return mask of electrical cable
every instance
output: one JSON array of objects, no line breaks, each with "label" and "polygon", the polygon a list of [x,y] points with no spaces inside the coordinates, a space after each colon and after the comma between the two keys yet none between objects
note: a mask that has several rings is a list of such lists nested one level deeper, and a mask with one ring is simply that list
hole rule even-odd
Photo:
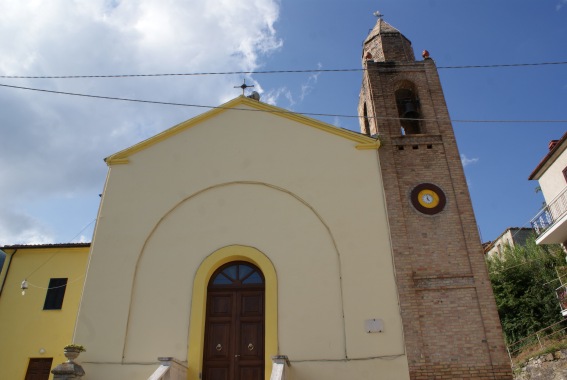
[{"label": "electrical cable", "polygon": [[59,288],[66,287],[73,283],[78,281],[83,278],[84,278],[85,275],[84,274],[72,280],[67,282],[66,284],[52,287],[42,287],[28,282],[28,285],[31,287],[44,290],[56,289]]},{"label": "electrical cable", "polygon": [[[24,279],[25,281],[50,261],[59,253],[62,251],[58,250],[55,252],[45,261],[28,274]],[[84,231],[94,223],[96,222],[96,219],[93,219],[93,220],[80,230],[70,241],[72,241],[76,238]],[[35,286],[33,287],[44,289],[51,289],[49,288],[43,288],[28,282],[28,285]]]},{"label": "electrical cable", "polygon": [[[0,87],[10,88],[41,92],[64,95],[101,99],[152,104],[177,106],[212,109],[227,109],[240,111],[257,112],[263,112],[281,114],[295,114],[309,116],[340,117],[338,118],[363,118],[365,116],[306,112],[298,112],[282,110],[265,110],[255,109],[233,108],[228,108],[220,106],[213,106],[181,103],[157,101],[137,99],[85,94],[51,90],[19,86],[0,84]],[[405,118],[395,117],[367,116],[368,119],[387,120],[407,120],[430,121],[449,121],[459,123],[567,123],[567,119],[551,120],[476,120],[454,119],[426,118]]]},{"label": "electrical cable", "polygon": [[558,65],[562,65],[567,64],[567,61],[560,61],[556,62],[551,62],[529,63],[505,64],[478,65],[472,65],[450,66],[440,66],[436,69],[460,69],[483,68],[489,68],[512,67],[516,67],[537,66]]},{"label": "electrical cable", "polygon": [[[13,79],[72,79],[95,78],[118,78],[141,77],[187,76],[229,75],[271,74],[306,73],[341,72],[359,72],[369,70],[364,68],[357,68],[355,69],[308,69],[286,70],[241,71],[211,72],[179,73],[134,74],[87,75],[72,75],[50,76],[34,76],[12,75],[0,75],[0,78]],[[466,69],[489,68],[514,67],[540,66],[557,65],[562,65],[567,64],[567,61],[559,61],[557,62],[523,63],[509,64],[472,65],[438,66],[437,69]],[[396,63],[396,67],[407,66],[411,66],[415,63]],[[370,71],[375,70],[372,67]]]}]

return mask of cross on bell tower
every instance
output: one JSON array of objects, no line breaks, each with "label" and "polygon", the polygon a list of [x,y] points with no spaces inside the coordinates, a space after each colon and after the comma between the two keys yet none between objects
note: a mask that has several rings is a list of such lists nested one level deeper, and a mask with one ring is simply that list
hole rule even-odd
[{"label": "cross on bell tower", "polygon": [[484,256],[461,161],[435,63],[427,53],[422,61],[416,61],[411,42],[379,14],[377,22],[364,42],[362,56],[364,71],[359,103],[359,112],[362,133],[380,136],[381,147],[378,151],[383,182],[404,334],[406,352],[411,379],[432,378],[469,378],[512,379],[511,372],[494,299],[484,260]]}]

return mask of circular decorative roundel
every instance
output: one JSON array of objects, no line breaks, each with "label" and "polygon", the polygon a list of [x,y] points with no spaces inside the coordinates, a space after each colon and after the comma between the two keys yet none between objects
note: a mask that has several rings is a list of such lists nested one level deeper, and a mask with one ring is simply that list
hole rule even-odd
[{"label": "circular decorative roundel", "polygon": [[442,211],[446,204],[446,198],[444,192],[437,186],[430,183],[424,183],[416,186],[412,191],[410,196],[412,204],[416,209],[422,213],[429,215],[433,215]]}]

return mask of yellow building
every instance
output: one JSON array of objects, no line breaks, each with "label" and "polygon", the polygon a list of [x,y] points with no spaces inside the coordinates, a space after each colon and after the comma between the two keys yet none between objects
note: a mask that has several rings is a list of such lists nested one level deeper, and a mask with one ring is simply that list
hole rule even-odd
[{"label": "yellow building", "polygon": [[[27,378],[47,379],[51,368],[64,361],[63,347],[72,342],[77,312],[82,292],[90,244],[75,244],[33,245],[17,245],[0,247],[6,255],[0,273],[0,368],[2,368],[2,378],[18,380]],[[23,296],[21,286],[26,279],[28,288]]]}]

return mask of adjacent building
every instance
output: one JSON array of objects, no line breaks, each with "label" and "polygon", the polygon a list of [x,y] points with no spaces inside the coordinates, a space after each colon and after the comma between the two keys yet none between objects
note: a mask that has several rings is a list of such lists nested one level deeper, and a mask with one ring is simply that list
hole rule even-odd
[{"label": "adjacent building", "polygon": [[557,243],[561,244],[565,247],[567,243],[567,132],[558,140],[552,140],[549,144],[549,150],[547,154],[529,176],[529,179],[538,181],[546,203],[545,207],[532,219],[531,223],[538,236],[536,240],[537,244],[553,244]]},{"label": "adjacent building", "polygon": [[[546,203],[545,207],[532,219],[531,224],[537,234],[536,244],[562,244],[563,249],[567,251],[567,132],[558,140],[551,140],[548,146],[549,150],[547,154],[529,176],[529,180],[538,180],[542,192]],[[556,293],[561,307],[561,312],[564,317],[567,316],[567,286],[563,285],[556,289]]]},{"label": "adjacent building", "polygon": [[506,247],[512,248],[516,246],[521,246],[525,245],[527,240],[534,235],[534,228],[516,227],[509,227],[500,235],[493,241],[485,243],[484,250],[486,256],[489,257],[493,255],[501,255]]},{"label": "adjacent building", "polygon": [[73,334],[86,271],[90,244],[73,244],[27,245],[16,245],[0,247],[5,254],[5,259],[0,271],[0,366],[2,370],[2,378],[31,380],[48,379],[51,369],[65,360],[62,348],[73,341]]}]

